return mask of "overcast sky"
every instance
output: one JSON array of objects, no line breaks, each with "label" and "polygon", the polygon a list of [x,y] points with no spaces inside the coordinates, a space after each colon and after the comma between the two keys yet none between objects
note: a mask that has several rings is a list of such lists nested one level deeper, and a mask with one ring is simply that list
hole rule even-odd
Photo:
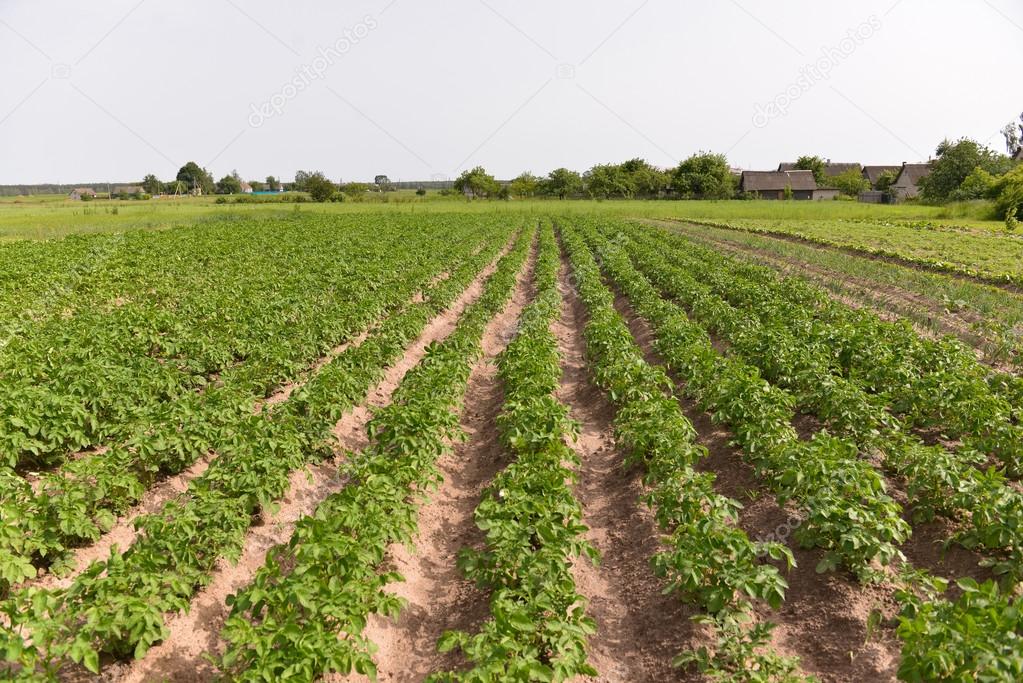
[{"label": "overcast sky", "polygon": [[943,137],[969,136],[1003,150],[999,129],[1023,110],[1023,4],[1018,0],[860,0],[853,2],[750,0],[575,0],[564,2],[532,0],[369,1],[160,0],[0,0],[0,64],[4,65],[0,105],[0,184],[140,179],[147,172],[169,180],[183,163],[193,159],[220,177],[235,168],[247,180],[273,174],[290,180],[297,169],[319,169],[338,180],[370,179],[378,173],[405,180],[452,177],[479,163],[500,177],[642,157],[666,167],[701,149],[726,153],[734,166],[765,169],[804,153],[865,164],[925,160]]}]

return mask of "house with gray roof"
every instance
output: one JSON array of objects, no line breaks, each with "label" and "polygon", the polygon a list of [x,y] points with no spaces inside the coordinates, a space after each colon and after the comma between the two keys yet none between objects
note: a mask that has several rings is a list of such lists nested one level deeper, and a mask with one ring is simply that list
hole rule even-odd
[{"label": "house with gray roof", "polygon": [[788,171],[743,171],[740,181],[740,191],[744,193],[750,193],[761,199],[769,199],[773,200],[784,199],[786,188],[791,189],[793,199],[802,200],[813,200],[818,188],[812,172],[803,170],[792,170]]},{"label": "house with gray roof", "polygon": [[[834,177],[852,170],[856,171],[857,173],[861,172],[862,166],[858,163],[833,163],[830,159],[825,162],[824,171],[826,177]],[[784,162],[779,164],[778,171],[782,172],[798,170],[795,162]]]},{"label": "house with gray roof", "polygon": [[883,174],[889,172],[896,175],[901,171],[902,167],[897,165],[869,165],[863,167],[862,175],[869,182],[872,190],[877,190],[877,184]]},{"label": "house with gray roof", "polygon": [[920,193],[919,182],[930,174],[931,170],[931,165],[929,161],[926,163],[904,163],[899,172],[899,174],[892,186],[892,191],[899,200],[909,199],[917,197]]}]

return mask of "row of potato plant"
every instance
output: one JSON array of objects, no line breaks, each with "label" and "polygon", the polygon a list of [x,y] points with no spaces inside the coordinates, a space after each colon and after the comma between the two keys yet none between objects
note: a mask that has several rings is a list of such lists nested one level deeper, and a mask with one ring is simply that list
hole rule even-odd
[{"label": "row of potato plant", "polygon": [[[1019,646],[1023,623],[1020,599],[1014,590],[1002,591],[992,580],[979,584],[969,579],[958,580],[959,597],[951,600],[940,596],[948,589],[948,582],[911,569],[907,566],[895,582],[898,587],[894,596],[901,606],[896,633],[904,644],[898,674],[900,679],[916,683],[923,681],[1016,681],[1023,670],[1023,658]],[[990,472],[982,473],[989,489],[969,476],[961,480],[944,481],[949,472],[960,473],[971,466],[947,455],[943,460],[935,455],[942,449],[935,449],[929,457],[917,454],[916,469],[904,474],[919,477],[918,490],[933,487],[935,498],[939,498],[938,486],[953,486],[948,495],[962,502],[975,495],[979,509],[970,509],[972,528],[992,534],[1010,538],[1016,535],[1014,525],[1019,518],[1011,501],[1017,494],[1005,488],[1004,481]],[[656,242],[651,249],[634,253],[641,264],[657,263],[653,270],[673,277],[676,283],[686,281],[687,276],[667,264],[664,246]],[[890,435],[889,449],[899,449],[908,437],[897,432],[885,435],[879,426],[877,444]],[[847,419],[851,430],[856,419],[869,420],[861,427],[868,433],[872,431],[867,412]],[[1006,505],[1008,517],[1002,518],[998,507],[983,508],[986,503]],[[912,463],[914,445],[900,462]],[[668,256],[676,263],[683,255],[668,251]],[[701,267],[686,260],[685,265],[699,271]],[[771,309],[770,303],[762,302],[764,308]]]},{"label": "row of potato plant", "polygon": [[[407,239],[401,224],[386,220],[374,221],[374,230],[339,230],[338,220],[316,217],[253,225],[244,230],[219,228],[197,229],[95,238],[110,243],[110,255],[96,254],[97,265],[65,292],[53,292],[49,311],[33,310],[14,336],[5,340],[0,359],[0,452],[8,465],[34,469],[54,466],[76,452],[128,437],[135,426],[170,402],[189,399],[226,372],[247,377],[259,392],[278,383],[280,376],[344,335],[353,302],[375,299],[377,292],[402,281],[400,254]],[[412,240],[426,248],[437,236],[432,232]]]},{"label": "row of potato plant", "polygon": [[219,560],[237,560],[247,531],[257,514],[271,514],[275,504],[288,490],[290,473],[311,461],[332,454],[332,429],[343,413],[356,406],[436,314],[448,306],[476,275],[492,254],[482,253],[468,267],[434,286],[423,300],[386,319],[362,344],[348,348],[316,373],[307,385],[289,400],[262,414],[250,413],[233,425],[231,436],[223,441],[209,469],[190,484],[187,492],[155,514],[138,519],[139,536],[123,554],[115,548],[107,560],[93,563],[65,589],[30,588],[16,591],[0,605],[10,624],[0,631],[0,645],[25,675],[55,676],[68,659],[96,672],[102,652],[121,658],[143,656],[150,646],[166,637],[165,614],[188,608],[193,594],[208,582]]},{"label": "row of potato plant", "polygon": [[887,493],[885,480],[868,463],[859,459],[856,445],[822,431],[807,441],[801,440],[793,426],[795,398],[764,380],[757,369],[737,358],[723,356],[715,350],[705,328],[689,319],[681,308],[663,298],[646,277],[636,270],[622,247],[607,241],[592,224],[587,227],[587,236],[597,247],[607,273],[624,292],[637,314],[652,326],[657,352],[683,381],[683,387],[717,422],[727,424],[760,477],[775,491],[781,505],[790,501],[798,507],[802,520],[793,537],[805,547],[817,547],[825,550],[817,571],[833,570],[842,566],[856,573],[862,581],[881,579],[877,566],[905,559],[898,546],[910,536],[910,526],[901,518],[901,508]]},{"label": "row of potato plant", "polygon": [[[905,479],[906,491],[918,519],[932,519],[937,513],[963,523],[954,538],[968,548],[981,548],[993,556],[987,561],[1008,581],[1017,581],[1023,568],[1023,494],[1011,486],[1003,474],[992,468],[977,468],[985,461],[962,453],[953,453],[939,445],[926,445],[882,405],[880,400],[832,370],[828,348],[792,334],[791,307],[777,304],[767,297],[757,297],[759,316],[726,303],[693,276],[705,267],[688,261],[683,266],[665,256],[657,238],[646,240],[635,234],[625,247],[640,268],[663,292],[683,305],[695,318],[707,324],[710,330],[731,345],[730,350],[760,369],[769,381],[793,392],[800,409],[821,419],[827,428],[854,440],[861,448],[880,454],[885,469]],[[756,286],[739,282],[734,285],[737,290]]]},{"label": "row of potato plant", "polygon": [[[702,263],[701,275],[716,293],[738,306],[757,312],[765,305],[760,294],[774,295],[777,305],[791,304],[793,311],[793,333],[829,348],[838,371],[869,392],[878,395],[887,407],[903,418],[907,426],[940,429],[943,434],[962,441],[961,451],[972,457],[971,452],[997,457],[1014,477],[1023,473],[1023,425],[1019,420],[1023,402],[1023,379],[992,370],[979,362],[972,350],[953,337],[937,339],[921,338],[907,321],[885,322],[872,312],[853,308],[832,300],[822,289],[797,278],[784,278],[768,268],[738,261],[675,234],[661,233],[662,247],[688,264],[696,260]],[[738,287],[737,277],[761,286],[752,290]]]},{"label": "row of potato plant", "polygon": [[595,622],[585,614],[585,600],[577,591],[571,564],[576,556],[598,561],[597,549],[583,539],[582,509],[572,490],[578,458],[569,443],[579,432],[566,407],[553,396],[561,377],[561,359],[551,325],[560,314],[562,298],[558,288],[560,254],[550,223],[542,226],[534,277],[536,293],[533,302],[521,313],[517,334],[497,359],[504,390],[504,404],[497,421],[501,439],[514,461],[488,485],[475,512],[476,525],[486,534],[486,547],[480,551],[464,549],[458,561],[466,576],[492,591],[489,618],[476,633],[446,632],[438,646],[444,652],[458,647],[473,664],[471,669],[432,675],[431,681],[565,681],[577,676],[598,674],[587,662],[586,638],[595,631]]},{"label": "row of potato plant", "polygon": [[362,635],[370,614],[396,617],[404,603],[385,588],[402,576],[383,567],[387,549],[392,543],[411,542],[416,533],[418,508],[441,479],[436,460],[451,450],[451,442],[462,434],[459,422],[460,407],[474,362],[482,355],[481,341],[486,325],[508,302],[532,240],[523,231],[511,252],[502,258],[479,299],[468,307],[447,339],[429,346],[426,357],[404,377],[388,406],[378,411],[367,427],[370,445],[343,465],[339,474],[347,483],[342,491],[323,500],[314,515],[301,519],[289,543],[273,550],[251,584],[228,600],[233,610],[221,633],[228,646],[219,664],[231,680],[254,681],[280,680],[311,681],[329,672],[345,674],[355,671],[375,678],[374,645]]},{"label": "row of potato plant", "polygon": [[628,454],[629,462],[644,466],[649,491],[646,498],[666,536],[661,539],[666,548],[651,559],[656,572],[668,582],[667,590],[704,611],[700,619],[709,625],[716,639],[715,645],[680,654],[675,665],[693,665],[712,678],[740,681],[800,681],[797,659],[778,655],[770,646],[771,623],[754,620],[753,601],[758,599],[776,608],[782,603],[787,585],[776,566],[762,560],[767,557],[794,567],[794,556],[781,543],[752,541],[737,525],[740,503],[716,493],[713,474],[694,469],[707,450],[695,443],[696,431],[672,393],[672,382],[662,368],[647,364],[623,317],[614,308],[614,297],[601,280],[601,270],[580,232],[566,225],[561,232],[572,268],[572,277],[589,316],[584,332],[595,381],[616,405],[615,443]]},{"label": "row of potato plant", "polygon": [[[88,453],[51,472],[44,473],[34,487],[11,471],[0,472],[0,510],[6,524],[0,535],[0,595],[11,585],[34,577],[39,566],[54,572],[65,570],[71,547],[96,540],[112,525],[117,516],[127,511],[162,476],[177,474],[234,437],[234,424],[251,416],[254,400],[263,394],[252,392],[252,365],[227,371],[218,384],[201,394],[194,393],[155,409],[135,426],[127,440],[106,451]],[[433,258],[410,257],[402,272],[405,279],[395,279],[374,292],[341,308],[331,307],[322,312],[328,322],[319,324],[319,328],[333,327],[344,340],[407,303],[417,289],[423,287],[442,269],[466,255],[475,245],[475,239],[461,239],[457,250],[438,248]],[[295,351],[286,339],[266,339],[268,350],[262,356],[270,362],[260,363],[264,378],[278,376],[277,368],[291,364]]]}]

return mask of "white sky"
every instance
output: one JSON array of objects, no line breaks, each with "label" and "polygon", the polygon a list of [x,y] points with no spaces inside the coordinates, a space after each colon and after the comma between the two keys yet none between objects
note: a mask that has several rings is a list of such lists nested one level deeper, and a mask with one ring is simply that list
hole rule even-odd
[{"label": "white sky", "polygon": [[[319,169],[336,179],[453,177],[465,167],[481,164],[503,179],[527,170],[542,174],[560,165],[583,170],[594,164],[640,156],[666,167],[700,149],[726,152],[735,166],[764,169],[808,152],[838,161],[887,164],[925,159],[943,137],[970,136],[1003,150],[999,129],[1023,110],[1023,3],[1018,0],[790,0],[689,0],[453,1],[115,0],[0,0],[0,183],[132,180],[150,172],[169,180],[186,160],[195,160],[219,177],[235,168],[246,178],[293,177],[295,169]],[[302,70],[320,70],[299,93],[284,88]],[[793,94],[783,114],[762,109],[788,90]],[[830,70],[829,77],[799,75],[817,61]],[[317,62],[318,49],[337,45],[345,52]],[[253,113],[273,98],[280,107],[270,117]]]}]

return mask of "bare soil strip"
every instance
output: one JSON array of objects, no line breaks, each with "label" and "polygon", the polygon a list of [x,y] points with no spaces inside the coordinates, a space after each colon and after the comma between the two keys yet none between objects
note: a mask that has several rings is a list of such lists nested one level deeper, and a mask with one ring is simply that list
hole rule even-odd
[{"label": "bare soil strip", "polygon": [[[699,443],[707,448],[709,454],[697,468],[716,474],[716,491],[744,503],[739,525],[752,540],[773,540],[787,544],[795,555],[797,567],[785,576],[790,586],[781,610],[775,611],[765,606],[758,608],[760,619],[777,623],[772,643],[781,654],[800,656],[802,670],[828,683],[847,683],[851,681],[895,681],[901,647],[889,628],[868,635],[867,621],[874,608],[892,613],[890,591],[883,586],[862,586],[843,573],[816,574],[816,566],[823,555],[819,550],[801,550],[791,535],[798,523],[793,510],[780,507],[773,495],[730,443],[731,435],[712,421],[711,417],[691,402],[683,400],[682,405],[699,434]],[[618,296],[615,303],[650,363],[661,362],[653,349],[651,328],[631,310],[626,298]]]},{"label": "bare soil strip", "polygon": [[[407,350],[400,361],[388,369],[383,379],[371,392],[364,404],[341,419],[333,431],[340,438],[335,460],[292,473],[290,490],[280,503],[279,509],[260,525],[249,528],[240,560],[234,565],[221,560],[210,584],[195,597],[188,612],[174,615],[166,621],[171,634],[166,641],[151,649],[144,659],[130,663],[113,678],[124,683],[158,680],[163,681],[206,681],[216,677],[215,668],[204,658],[206,653],[220,654],[224,648],[218,634],[229,612],[225,599],[252,581],[256,572],[265,562],[267,552],[275,546],[287,542],[300,518],[313,512],[322,500],[339,490],[345,484],[338,477],[337,468],[344,453],[362,448],[365,428],[373,409],[385,406],[406,373],[425,357],[427,346],[448,336],[465,308],[481,296],[485,280],[495,271],[498,257],[482,271],[451,307],[431,321],[420,336]],[[502,255],[511,247],[509,242]]]},{"label": "bare soil strip", "polygon": [[584,560],[575,563],[574,572],[579,592],[589,600],[587,612],[597,622],[597,631],[590,639],[590,662],[601,674],[592,680],[601,683],[687,681],[687,673],[672,668],[671,661],[679,652],[706,644],[704,631],[689,620],[694,613],[674,596],[662,594],[663,585],[650,567],[650,560],[660,549],[658,528],[649,509],[639,501],[644,492],[640,469],[624,467],[624,455],[615,448],[613,432],[614,407],[591,381],[582,330],[586,320],[585,308],[569,280],[567,265],[563,264],[559,284],[563,296],[562,317],[553,327],[559,343],[564,371],[557,398],[570,407],[570,416],[580,423],[580,436],[574,447],[581,460],[576,495],[583,508],[583,522],[589,529],[585,537],[602,553],[598,568]]},{"label": "bare soil strip", "polygon": [[[371,616],[365,635],[380,648],[375,657],[380,682],[422,681],[429,673],[460,668],[465,662],[459,653],[437,653],[437,640],[448,630],[475,631],[489,615],[489,593],[465,578],[457,564],[457,553],[464,547],[483,548],[486,537],[475,525],[473,515],[484,489],[508,461],[508,455],[500,441],[496,421],[505,397],[497,371],[496,358],[514,337],[519,315],[534,295],[533,278],[536,256],[535,248],[519,274],[513,297],[504,310],[489,323],[482,338],[483,358],[474,366],[468,382],[461,424],[467,438],[437,462],[444,482],[418,512],[418,535],[412,547],[398,543],[389,549],[389,564],[406,579],[391,586],[390,591],[408,601],[397,620]],[[350,680],[364,680],[356,675]]]}]

